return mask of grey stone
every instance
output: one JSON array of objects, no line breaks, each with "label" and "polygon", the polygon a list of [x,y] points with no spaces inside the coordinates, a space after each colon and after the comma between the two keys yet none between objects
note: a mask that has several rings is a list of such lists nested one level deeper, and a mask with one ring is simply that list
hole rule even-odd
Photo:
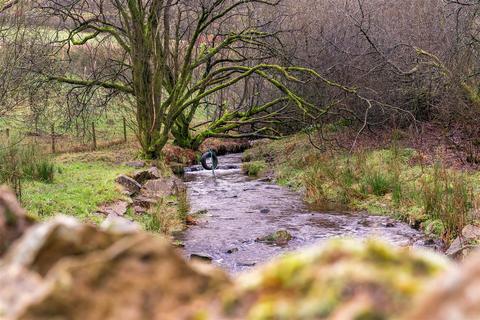
[{"label": "grey stone", "polygon": [[101,213],[108,215],[113,214],[119,216],[123,216],[127,211],[129,205],[128,202],[124,201],[118,201],[111,204],[101,206],[98,211]]},{"label": "grey stone", "polygon": [[139,192],[142,186],[136,181],[133,179],[125,175],[121,175],[117,177],[115,181],[124,187],[125,190],[129,192],[130,195],[133,195]]},{"label": "grey stone", "polygon": [[136,207],[140,207],[148,209],[157,203],[157,200],[146,196],[141,195],[134,198],[134,206]]},{"label": "grey stone", "polygon": [[195,260],[199,260],[205,262],[210,262],[214,259],[212,257],[202,253],[194,253],[190,255],[190,259]]},{"label": "grey stone", "polygon": [[137,171],[134,175],[133,178],[135,180],[139,183],[142,184],[148,180],[156,179],[160,179],[162,177],[160,172],[158,168],[156,167],[150,167],[149,169]]},{"label": "grey stone", "polygon": [[480,240],[480,227],[472,225],[468,225],[463,228],[461,236],[456,238],[451,244],[447,250],[445,254],[451,257],[457,258],[466,253],[468,253],[464,251],[471,251],[475,246],[476,248],[475,242]]},{"label": "grey stone", "polygon": [[134,222],[114,214],[109,214],[105,220],[102,223],[100,227],[104,230],[116,234],[126,234],[140,232],[142,228]]},{"label": "grey stone", "polygon": [[178,189],[184,188],[182,181],[176,177],[172,178],[164,179],[166,178],[156,179],[147,181],[143,187],[142,193],[149,196],[158,197],[164,197],[174,195],[177,193]]},{"label": "grey stone", "polygon": [[126,162],[125,165],[131,167],[137,168],[141,168],[145,167],[146,163],[143,161],[129,161],[131,162]]}]

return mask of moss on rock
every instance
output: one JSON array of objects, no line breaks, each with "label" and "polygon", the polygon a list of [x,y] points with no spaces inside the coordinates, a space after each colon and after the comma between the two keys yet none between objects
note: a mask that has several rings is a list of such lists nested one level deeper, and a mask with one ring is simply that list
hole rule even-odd
[{"label": "moss on rock", "polygon": [[314,319],[335,318],[343,315],[342,319],[385,319],[400,314],[406,310],[413,299],[423,292],[429,280],[443,270],[448,264],[444,259],[431,253],[403,248],[396,248],[381,242],[373,241],[362,242],[355,240],[334,240],[325,245],[297,253],[287,255],[259,269],[241,276],[237,279],[235,291],[227,293],[225,304],[232,313],[244,313],[248,319]]}]

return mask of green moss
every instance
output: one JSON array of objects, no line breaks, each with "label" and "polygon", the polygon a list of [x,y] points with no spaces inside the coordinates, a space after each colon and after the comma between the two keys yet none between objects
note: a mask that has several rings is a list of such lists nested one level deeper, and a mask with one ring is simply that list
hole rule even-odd
[{"label": "green moss", "polygon": [[[324,319],[340,313],[343,308],[349,308],[351,301],[363,301],[361,307],[350,311],[351,319],[389,319],[407,310],[412,300],[423,292],[433,277],[439,274],[449,266],[447,259],[430,253],[417,251],[406,248],[397,248],[378,241],[342,240],[331,240],[327,244],[300,252],[288,254],[252,272],[240,276],[237,282],[236,296],[229,299],[237,301],[236,305],[249,309],[248,319]],[[382,303],[368,303],[369,299],[355,299],[369,297],[374,301],[380,294],[382,298]]]}]

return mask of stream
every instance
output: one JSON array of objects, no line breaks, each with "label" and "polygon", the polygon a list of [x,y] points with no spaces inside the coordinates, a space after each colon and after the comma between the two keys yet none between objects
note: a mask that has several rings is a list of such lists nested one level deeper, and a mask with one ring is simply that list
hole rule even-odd
[{"label": "stream", "polygon": [[[210,171],[205,171],[200,165],[187,168],[184,178],[187,188],[192,213],[196,213],[197,224],[190,227],[176,238],[184,243],[184,251],[187,257],[196,256],[211,259],[213,263],[233,273],[247,269],[283,253],[320,242],[330,238],[343,236],[359,238],[377,237],[399,246],[430,246],[434,245],[423,234],[406,224],[384,216],[374,216],[357,213],[329,213],[310,211],[302,200],[302,196],[298,193],[270,182],[249,177],[240,170],[242,154],[232,154],[219,157],[219,167],[215,172],[215,179]],[[294,238],[285,245],[276,245],[257,241],[255,240],[279,230],[287,230]]]}]

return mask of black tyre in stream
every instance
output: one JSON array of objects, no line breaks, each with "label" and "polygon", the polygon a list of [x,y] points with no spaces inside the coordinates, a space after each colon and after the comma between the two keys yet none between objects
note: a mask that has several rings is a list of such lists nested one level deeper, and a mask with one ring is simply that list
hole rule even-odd
[{"label": "black tyre in stream", "polygon": [[[213,151],[208,151],[202,155],[201,160],[202,167],[207,170],[214,170],[217,168],[218,164],[218,158],[215,152]],[[210,159],[211,157],[211,166],[208,162],[208,159]]]}]

